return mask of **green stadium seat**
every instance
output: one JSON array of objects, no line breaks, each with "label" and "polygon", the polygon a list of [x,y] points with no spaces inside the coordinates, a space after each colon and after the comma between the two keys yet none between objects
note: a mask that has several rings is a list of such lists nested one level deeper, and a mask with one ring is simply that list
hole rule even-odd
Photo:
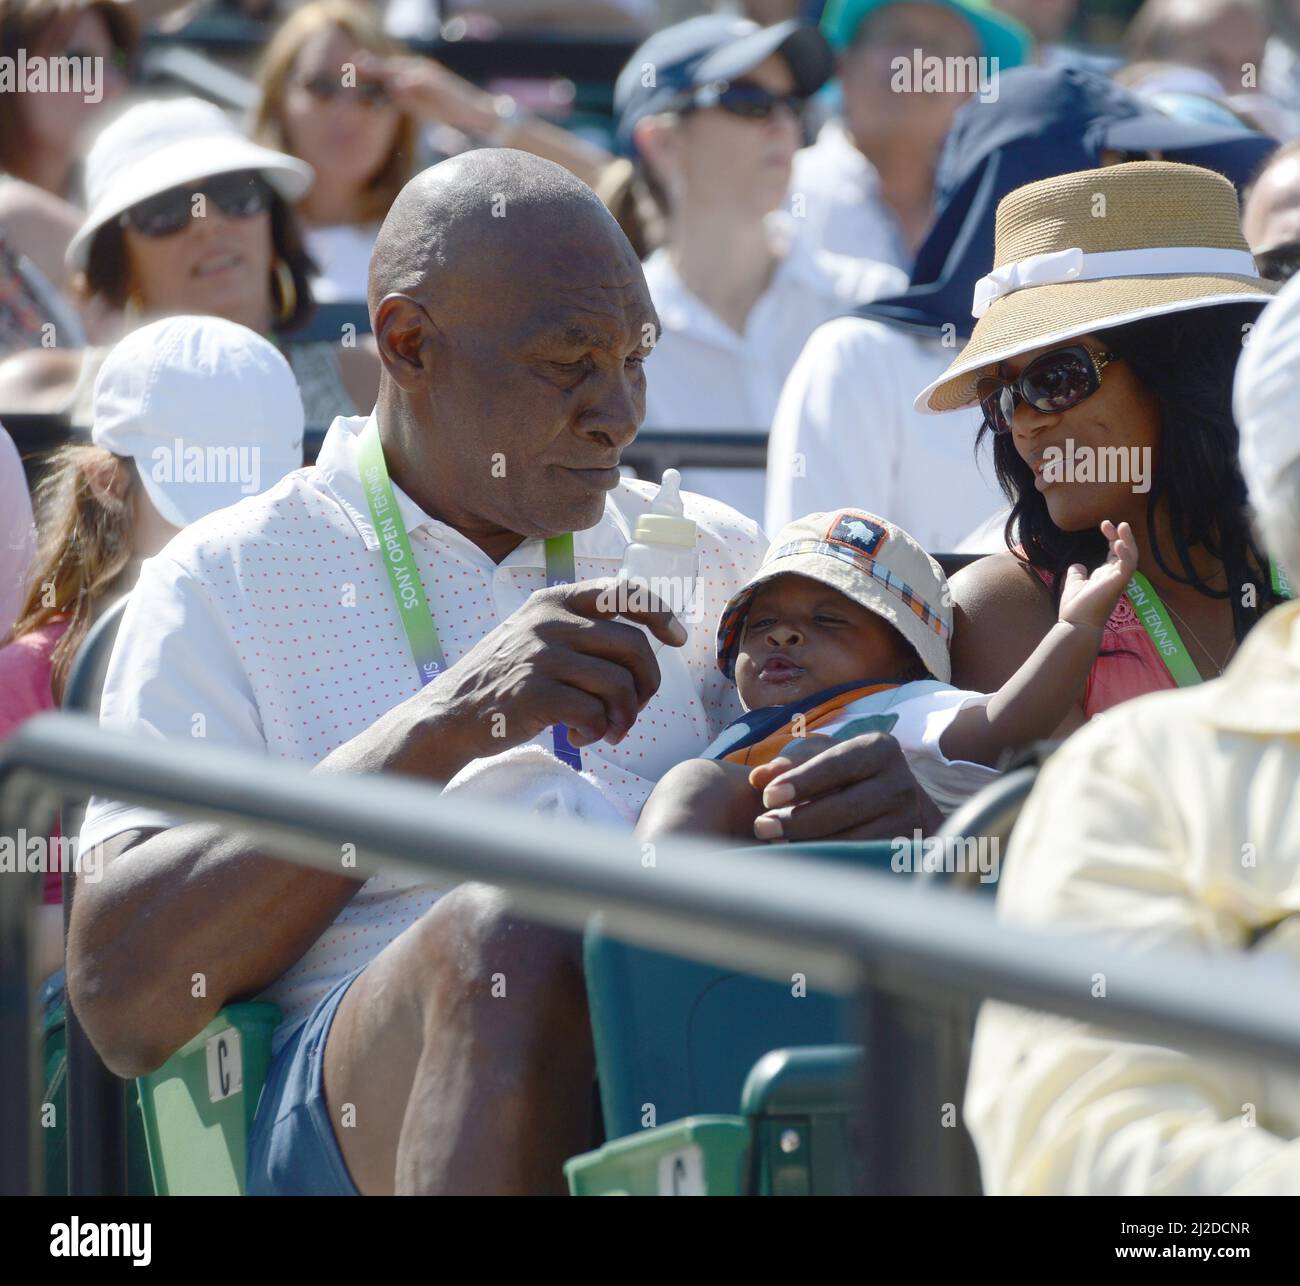
[{"label": "green stadium seat", "polygon": [[564,1168],[572,1195],[655,1195],[768,1196],[845,1195],[855,1191],[855,1158],[860,1154],[862,1053],[854,1046],[817,1046],[769,1051],[755,1064],[745,1081],[738,1115],[697,1115],[614,1141],[593,1152],[571,1159]]},{"label": "green stadium seat", "polygon": [[[815,980],[772,981],[626,944],[608,936],[598,915],[587,928],[584,959],[607,1145],[588,1157],[575,1158],[566,1169],[574,1193],[630,1182],[636,1192],[672,1191],[670,1172],[683,1152],[690,1157],[688,1190],[737,1191],[728,1180],[741,1138],[747,1168],[734,1179],[746,1191],[789,1191],[813,1184],[807,1158],[768,1156],[766,1126],[756,1142],[757,1120],[782,1121],[781,1111],[768,1114],[772,1095],[815,1096],[815,1087],[839,1086],[847,1092],[827,1099],[820,1134],[838,1129],[842,1147],[847,1147],[844,1120],[861,1098],[846,1088],[846,1069],[855,1069],[861,1057],[843,1045],[854,1036],[851,1006],[842,998],[815,989]],[[824,843],[782,846],[782,852],[888,870],[896,847],[889,840],[869,843]],[[793,1113],[804,1124],[788,1126],[808,1142],[807,1111]],[[772,851],[764,847],[751,850],[757,867]],[[847,1153],[836,1180],[847,1181]],[[839,1190],[824,1176],[821,1190]],[[716,1159],[707,1149],[714,1144],[722,1151]],[[803,1179],[789,1177],[802,1167]]]},{"label": "green stadium seat", "polygon": [[178,1051],[158,1071],[136,1080],[154,1191],[159,1195],[244,1195],[247,1136],[271,1060],[271,1037],[282,1016],[277,1006],[262,1002],[243,1002],[227,1005],[209,1025]]}]

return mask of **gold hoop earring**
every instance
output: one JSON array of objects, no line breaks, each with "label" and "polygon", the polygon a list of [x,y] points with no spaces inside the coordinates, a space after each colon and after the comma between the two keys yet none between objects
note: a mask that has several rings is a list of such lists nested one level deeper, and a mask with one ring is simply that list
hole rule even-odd
[{"label": "gold hoop earring", "polygon": [[284,258],[276,255],[272,265],[273,292],[278,300],[279,309],[277,319],[280,325],[286,323],[295,313],[298,300],[297,290],[292,271]]}]

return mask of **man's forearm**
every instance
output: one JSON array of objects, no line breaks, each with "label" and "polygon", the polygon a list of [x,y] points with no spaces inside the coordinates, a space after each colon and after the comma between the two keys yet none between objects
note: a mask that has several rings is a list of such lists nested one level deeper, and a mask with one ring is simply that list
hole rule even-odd
[{"label": "man's forearm", "polygon": [[136,1076],[152,1070],[207,1024],[227,1001],[257,993],[301,957],[357,890],[360,880],[271,859],[247,840],[205,823],[170,828],[144,839],[126,835],[105,845],[105,870],[97,883],[79,877],[68,940],[68,988],[74,1007],[103,1060],[120,1076]]},{"label": "man's forearm", "polygon": [[[340,867],[337,874],[276,859],[255,842],[207,824],[191,824],[152,834],[121,836],[107,844],[104,876],[94,884],[79,881],[68,947],[70,993],[86,1029],[109,1066],[123,1076],[150,1071],[196,1033],[230,1000],[260,992],[297,961],[336,917],[363,882],[342,865],[346,836],[340,836]],[[475,730],[455,727],[454,716],[425,704],[406,703],[333,752],[312,770],[317,773],[397,772],[427,778],[448,779],[477,753]]]}]

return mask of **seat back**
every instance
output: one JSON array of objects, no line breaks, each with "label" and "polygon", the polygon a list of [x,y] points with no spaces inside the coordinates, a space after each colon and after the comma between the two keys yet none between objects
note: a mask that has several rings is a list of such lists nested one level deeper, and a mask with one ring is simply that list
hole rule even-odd
[{"label": "seat back", "polygon": [[282,1016],[277,1006],[262,1002],[244,1002],[227,1005],[213,1022],[178,1051],[159,1070],[136,1081],[154,1187],[157,1195],[243,1195],[246,1187],[247,1136],[271,1059],[271,1037]]},{"label": "seat back", "polygon": [[839,1045],[772,1050],[755,1064],[745,1082],[741,1100],[741,1114],[750,1121],[753,1153],[749,1179],[751,1196],[843,1195],[855,1193],[867,1133],[863,1115],[863,1088],[864,1062],[861,1046]]},{"label": "seat back", "polygon": [[[588,995],[607,1139],[614,1139],[687,1116],[734,1113],[749,1071],[762,1056],[776,1048],[837,1044],[852,1038],[852,1009],[842,998],[814,990],[797,976],[786,982],[776,982],[630,945],[607,935],[598,916],[588,927],[584,947]],[[894,847],[889,841],[866,843],[831,843],[782,846],[782,852],[887,869]],[[752,849],[756,869],[772,850]]]}]

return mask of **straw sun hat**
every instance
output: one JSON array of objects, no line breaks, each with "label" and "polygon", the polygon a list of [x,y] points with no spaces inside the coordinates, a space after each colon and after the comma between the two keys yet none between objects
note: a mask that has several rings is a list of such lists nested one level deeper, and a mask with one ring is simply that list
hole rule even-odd
[{"label": "straw sun hat", "polygon": [[994,271],[976,283],[972,312],[978,319],[968,344],[946,371],[919,394],[914,405],[921,412],[945,412],[975,403],[978,374],[988,366],[1041,347],[1152,316],[1219,304],[1266,302],[1278,286],[1260,278],[1240,226],[1237,195],[1230,181],[1204,168],[1176,163],[1141,161],[1062,175],[1027,185],[1007,194],[997,209]]}]

